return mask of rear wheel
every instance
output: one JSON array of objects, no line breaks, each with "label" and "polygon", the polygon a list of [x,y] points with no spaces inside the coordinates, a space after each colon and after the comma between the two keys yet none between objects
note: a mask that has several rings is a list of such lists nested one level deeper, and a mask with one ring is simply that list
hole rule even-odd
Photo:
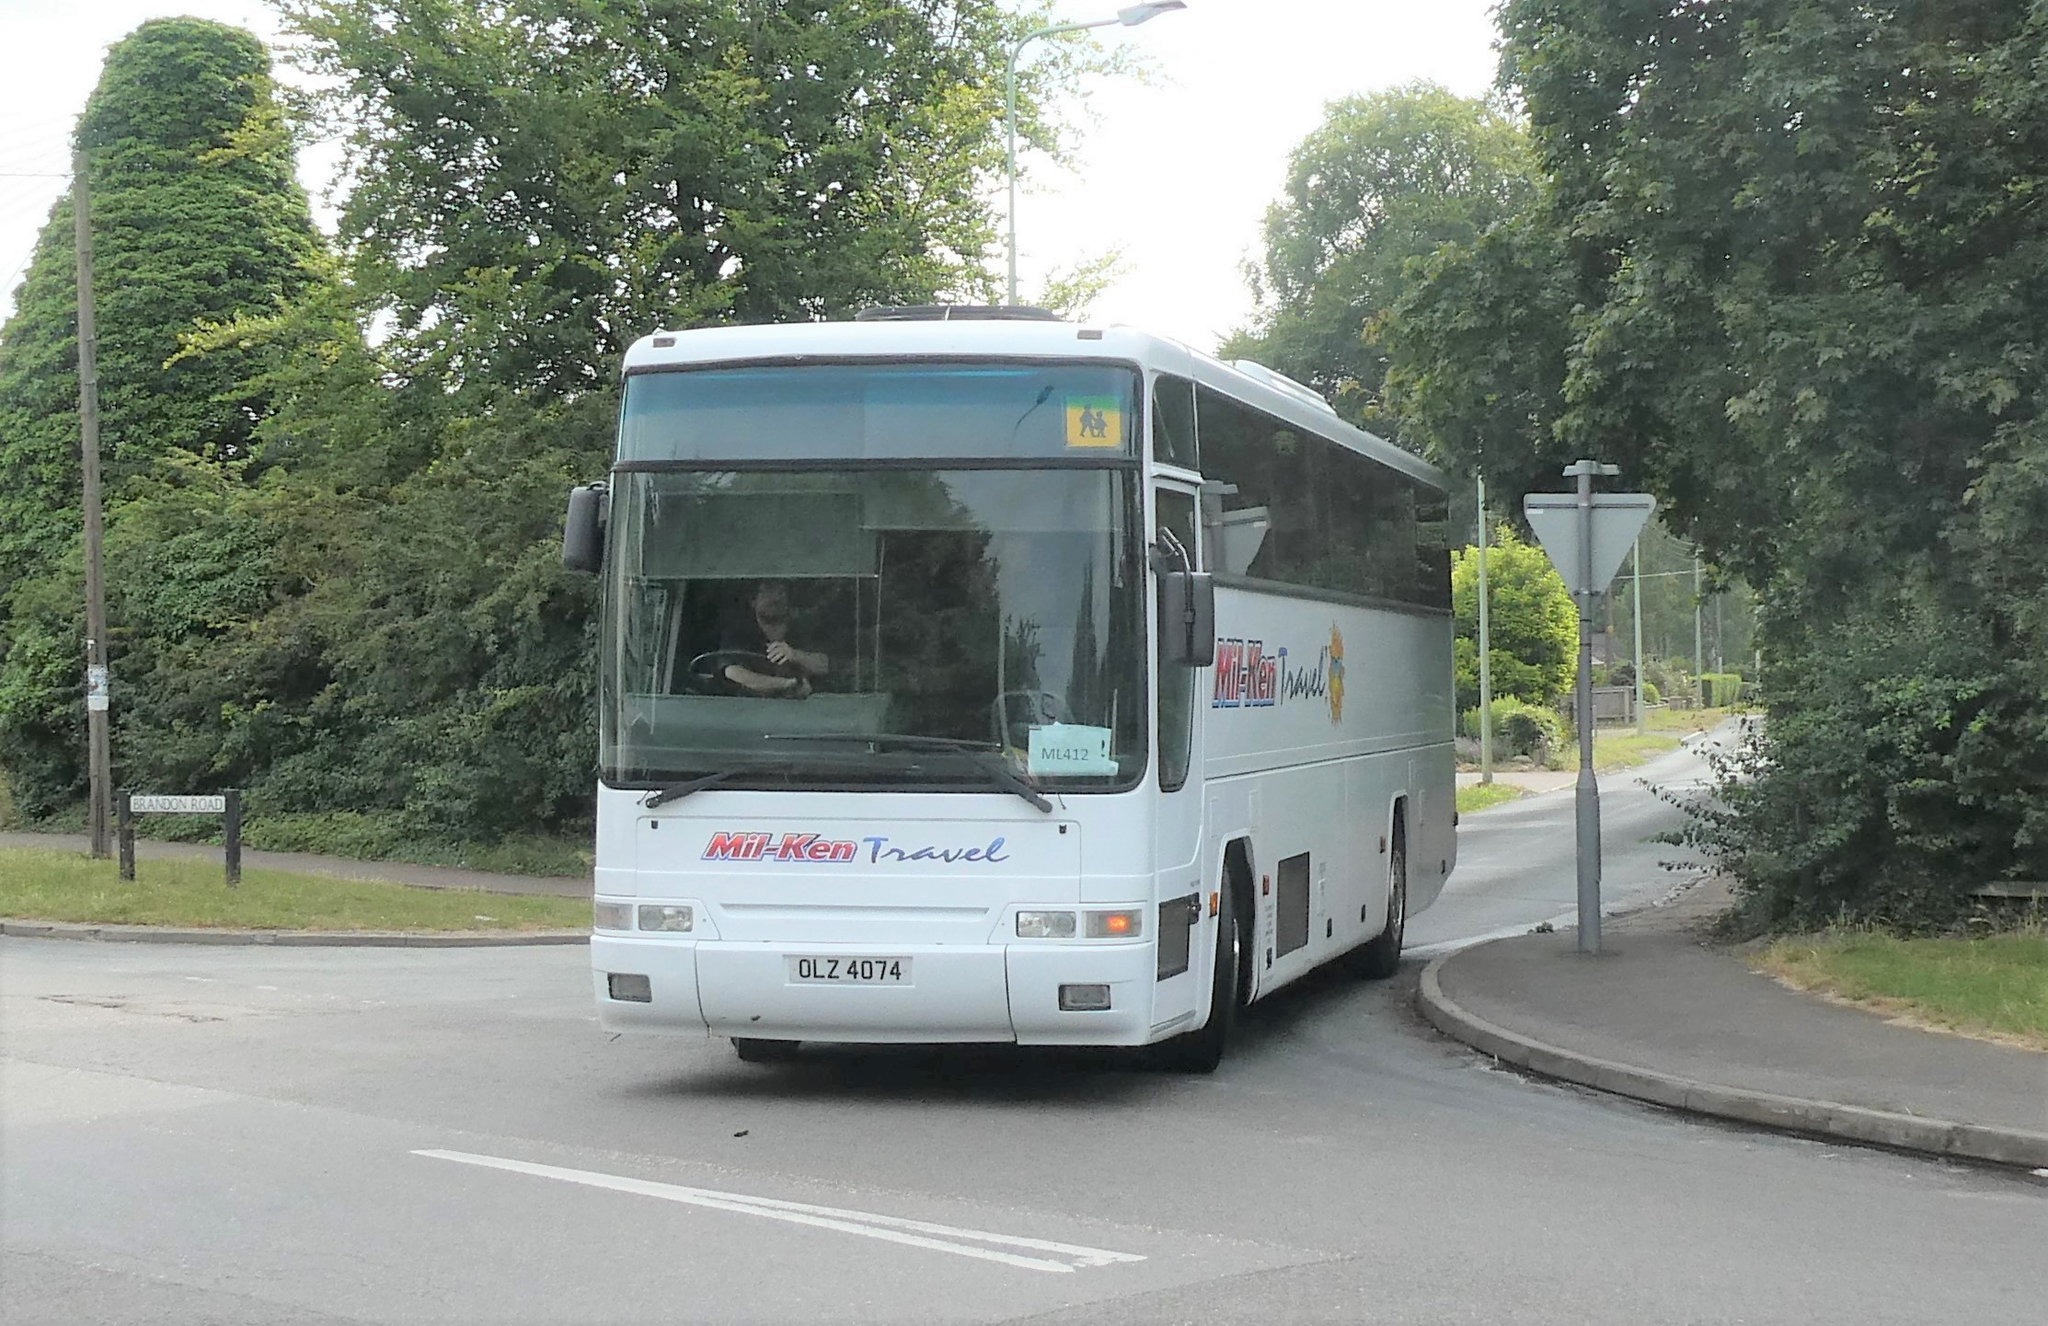
[{"label": "rear wheel", "polygon": [[1407,895],[1407,852],[1404,819],[1396,818],[1391,841],[1387,922],[1381,934],[1358,950],[1357,966],[1361,975],[1369,979],[1384,979],[1393,975],[1398,967],[1404,938]]},{"label": "rear wheel", "polygon": [[737,1057],[743,1062],[760,1064],[786,1062],[795,1058],[800,1043],[793,1040],[767,1039],[734,1037],[732,1043]]},{"label": "rear wheel", "polygon": [[1238,916],[1227,882],[1221,893],[1209,1017],[1202,1027],[1162,1043],[1159,1048],[1162,1063],[1173,1070],[1201,1074],[1212,1073],[1222,1061],[1236,1020],[1244,958],[1244,923]]}]

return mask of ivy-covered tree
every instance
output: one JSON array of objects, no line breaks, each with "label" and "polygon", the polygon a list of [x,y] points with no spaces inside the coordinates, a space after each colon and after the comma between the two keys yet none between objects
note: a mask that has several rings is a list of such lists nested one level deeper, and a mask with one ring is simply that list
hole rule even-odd
[{"label": "ivy-covered tree", "polygon": [[[294,170],[291,144],[262,44],[245,31],[196,19],[147,22],[112,48],[77,130],[90,175],[102,420],[110,523],[117,527],[130,480],[176,457],[194,462],[235,484],[250,470],[255,430],[267,407],[260,388],[263,351],[234,344],[202,357],[180,354],[184,338],[212,324],[275,308],[305,289],[318,243]],[[11,318],[0,332],[0,764],[14,776],[23,810],[43,810],[75,786],[82,749],[79,440],[73,211],[69,198],[58,204],[39,242]]]},{"label": "ivy-covered tree", "polygon": [[1320,125],[1291,154],[1283,198],[1265,214],[1263,258],[1247,270],[1260,306],[1254,326],[1230,339],[1224,356],[1255,358],[1322,392],[1347,418],[1392,437],[1401,431],[1381,392],[1387,364],[1378,323],[1410,284],[1409,265],[1447,244],[1470,242],[1516,211],[1533,191],[1535,164],[1522,129],[1500,107],[1419,83],[1392,91],[1333,102]]}]

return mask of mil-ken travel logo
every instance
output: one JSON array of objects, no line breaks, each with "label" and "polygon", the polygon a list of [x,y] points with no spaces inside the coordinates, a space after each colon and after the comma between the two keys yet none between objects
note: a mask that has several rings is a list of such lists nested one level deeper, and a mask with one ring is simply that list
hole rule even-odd
[{"label": "mil-ken travel logo", "polygon": [[1345,675],[1344,646],[1340,630],[1333,623],[1328,643],[1319,648],[1312,664],[1301,662],[1304,655],[1292,653],[1286,645],[1269,652],[1263,639],[1219,638],[1217,642],[1212,708],[1270,708],[1314,698],[1325,702],[1333,724],[1342,720]]}]

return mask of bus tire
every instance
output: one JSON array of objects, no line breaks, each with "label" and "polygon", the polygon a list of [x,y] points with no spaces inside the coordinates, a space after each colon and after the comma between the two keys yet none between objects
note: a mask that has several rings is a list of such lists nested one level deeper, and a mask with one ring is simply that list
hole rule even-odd
[{"label": "bus tire", "polygon": [[1213,966],[1210,1013],[1204,1025],[1160,1044],[1161,1064],[1174,1071],[1197,1074],[1212,1074],[1223,1060],[1234,1027],[1238,1009],[1245,936],[1231,890],[1227,885],[1220,892],[1217,949]]},{"label": "bus tire", "polygon": [[732,1042],[735,1053],[741,1061],[754,1064],[767,1064],[788,1062],[796,1057],[800,1042],[791,1040],[733,1037]]},{"label": "bus tire", "polygon": [[1404,939],[1407,904],[1407,849],[1404,817],[1397,815],[1391,836],[1388,911],[1386,926],[1380,934],[1359,949],[1356,965],[1360,975],[1367,979],[1385,979],[1394,975],[1398,968]]}]

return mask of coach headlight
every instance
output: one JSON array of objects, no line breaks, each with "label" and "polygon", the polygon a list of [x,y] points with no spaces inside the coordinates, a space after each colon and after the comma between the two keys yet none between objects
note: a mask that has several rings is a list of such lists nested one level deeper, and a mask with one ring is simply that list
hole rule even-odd
[{"label": "coach headlight", "polygon": [[593,903],[593,928],[602,931],[630,931],[633,927],[633,911],[631,903],[599,901]]},{"label": "coach headlight", "polygon": [[1016,933],[1019,938],[1034,939],[1064,939],[1074,937],[1077,929],[1075,913],[1068,911],[1033,911],[1018,911],[1016,918]]}]

